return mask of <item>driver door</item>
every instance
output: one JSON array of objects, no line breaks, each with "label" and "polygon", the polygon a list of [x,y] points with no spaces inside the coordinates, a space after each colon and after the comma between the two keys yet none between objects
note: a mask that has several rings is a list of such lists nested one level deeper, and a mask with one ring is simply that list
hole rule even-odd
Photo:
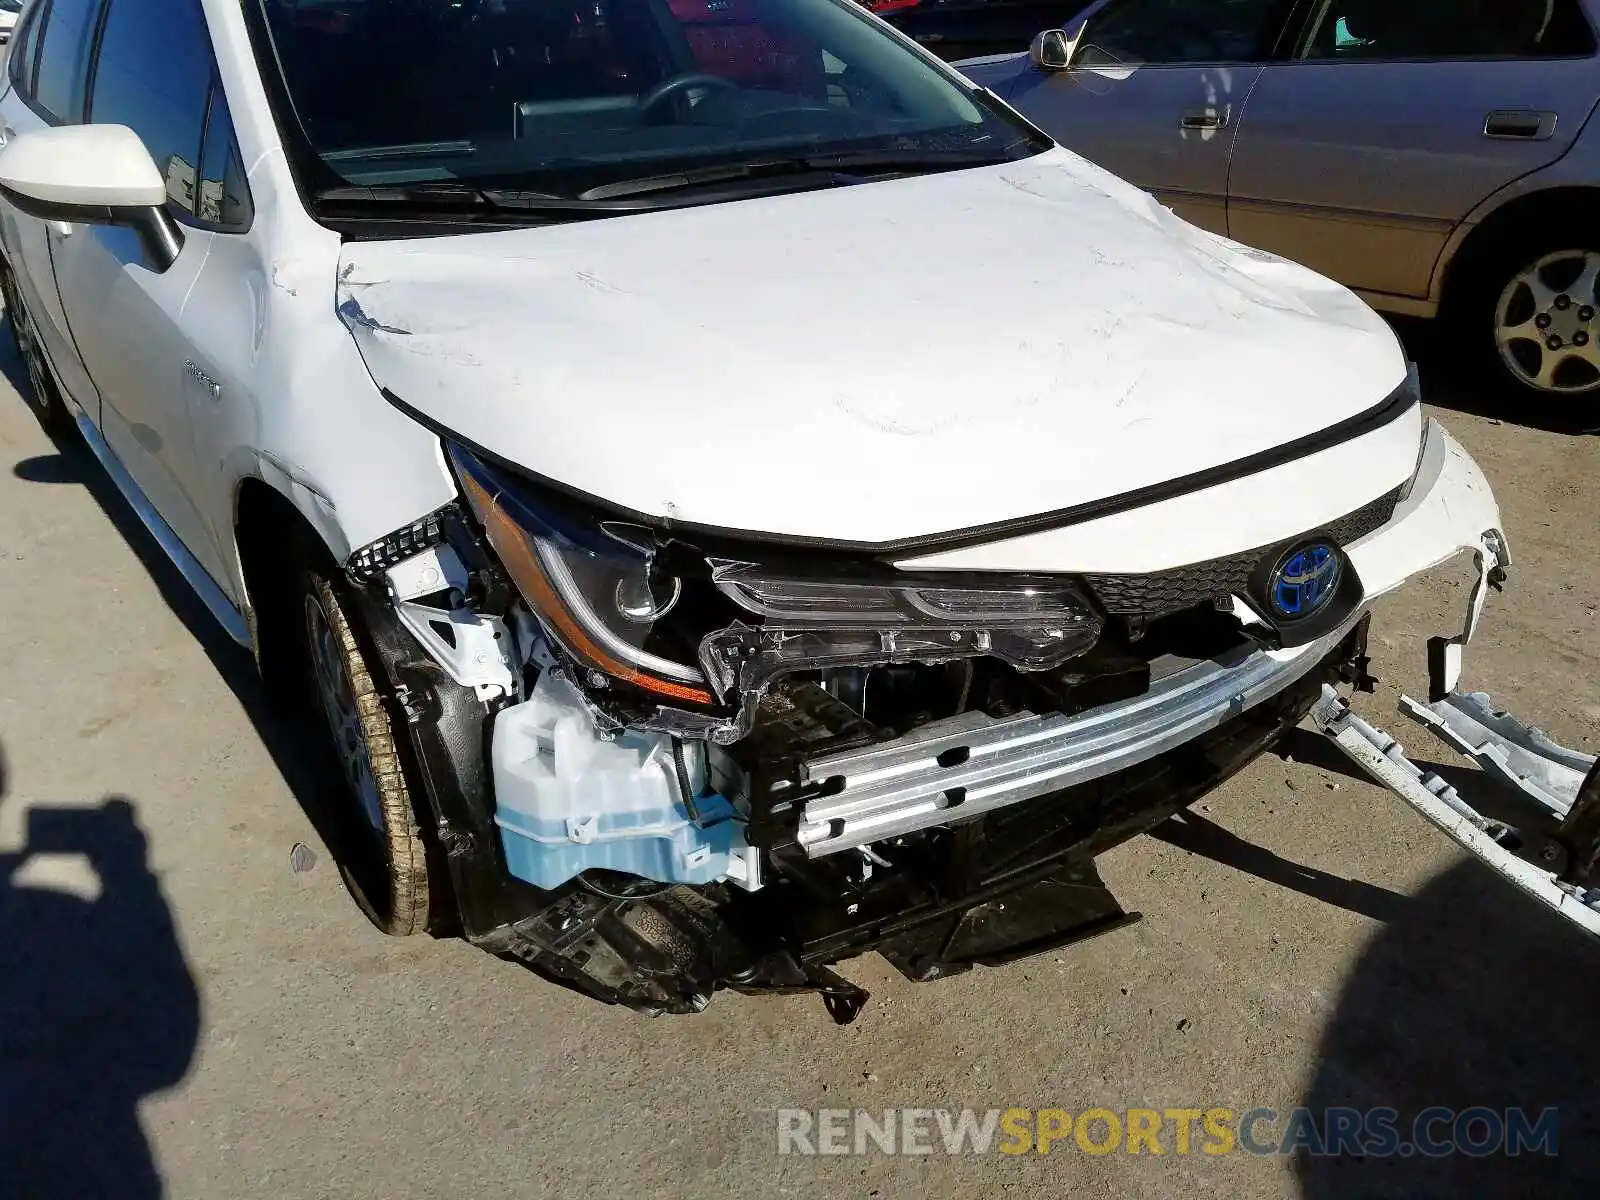
[{"label": "driver door", "polygon": [[139,135],[167,180],[167,209],[183,229],[183,245],[175,261],[163,271],[150,263],[135,229],[77,224],[53,236],[52,251],[57,289],[88,373],[99,386],[103,438],[143,495],[214,580],[227,579],[218,538],[206,517],[206,485],[197,457],[195,422],[207,416],[195,373],[198,356],[183,319],[184,308],[214,236],[201,216],[200,166],[214,71],[209,36],[198,0],[110,0],[99,35],[88,100],[88,122],[126,125]]},{"label": "driver door", "polygon": [[1251,89],[1274,53],[1294,0],[1103,0],[1073,26],[1083,30],[1068,70],[1045,71],[1030,65],[1009,89],[1008,101],[1063,145],[1155,195],[1187,221],[1226,235],[1228,174],[1239,119]]}]

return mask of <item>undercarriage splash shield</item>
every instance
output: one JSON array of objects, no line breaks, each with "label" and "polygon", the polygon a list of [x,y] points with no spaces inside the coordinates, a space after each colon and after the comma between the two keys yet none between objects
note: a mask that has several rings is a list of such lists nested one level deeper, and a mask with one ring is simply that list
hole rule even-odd
[{"label": "undercarriage splash shield", "polygon": [[[1600,772],[1592,757],[1558,747],[1537,731],[1489,708],[1486,696],[1449,696],[1427,707],[1403,696],[1402,709],[1484,766],[1488,775],[1508,784],[1529,803],[1530,820],[1564,818],[1527,858],[1534,841],[1518,829],[1486,816],[1439,776],[1416,766],[1393,737],[1354,714],[1330,686],[1310,712],[1316,726],[1374,779],[1510,883],[1590,935],[1600,939],[1600,878],[1591,879],[1597,840],[1590,813],[1600,786]],[[1561,795],[1573,775],[1580,781],[1569,796]]]}]

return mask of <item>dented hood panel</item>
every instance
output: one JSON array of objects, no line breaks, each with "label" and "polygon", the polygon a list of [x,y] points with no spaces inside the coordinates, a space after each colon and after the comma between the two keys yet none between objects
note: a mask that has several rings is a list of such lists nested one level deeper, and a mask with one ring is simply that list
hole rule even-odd
[{"label": "dented hood panel", "polygon": [[[339,308],[377,383],[438,424],[539,475],[650,516],[756,532],[853,542],[895,541],[1054,511],[1238,460],[1315,432],[1371,408],[1403,382],[1406,363],[1391,331],[1351,293],[1305,270],[1193,229],[1133,187],[1061,150],[1011,165],[553,227],[345,247],[338,286]],[[1329,491],[1329,516],[1348,509],[1349,479],[1304,480]]]}]

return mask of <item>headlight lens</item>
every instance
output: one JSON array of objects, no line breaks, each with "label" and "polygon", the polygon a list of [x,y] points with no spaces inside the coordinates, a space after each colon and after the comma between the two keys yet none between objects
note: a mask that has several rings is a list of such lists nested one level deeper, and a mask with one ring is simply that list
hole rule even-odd
[{"label": "headlight lens", "polygon": [[464,494],[517,589],[555,639],[573,658],[610,678],[639,688],[672,703],[708,706],[714,703],[700,670],[647,649],[656,625],[674,610],[682,593],[681,581],[659,574],[653,555],[595,525],[568,524],[537,508],[490,465],[453,444],[448,449]]},{"label": "headlight lens", "polygon": [[459,446],[446,443],[461,489],[513,583],[554,641],[574,660],[609,680],[640,689],[658,701],[694,708],[738,707],[780,675],[845,666],[941,662],[989,655],[1027,672],[1048,669],[1092,648],[1103,630],[1102,620],[1075,584],[1063,579],[904,574],[882,564],[826,564],[789,571],[699,553],[681,562],[685,578],[663,571],[652,531],[590,517],[571,517],[541,499],[519,480]]},{"label": "headlight lens", "polygon": [[932,663],[989,655],[1026,671],[1047,670],[1094,646],[1104,624],[1075,586],[1063,580],[890,578],[802,578],[777,574],[754,564],[711,561],[712,578],[722,593],[762,621],[758,629],[739,622],[708,636],[701,644],[700,662],[717,694],[758,689],[776,675],[800,670],[904,662]]}]

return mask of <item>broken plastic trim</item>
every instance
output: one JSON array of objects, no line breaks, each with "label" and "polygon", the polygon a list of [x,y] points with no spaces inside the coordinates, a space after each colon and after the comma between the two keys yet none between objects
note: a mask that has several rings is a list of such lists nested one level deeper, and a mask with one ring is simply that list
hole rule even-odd
[{"label": "broken plastic trim", "polygon": [[1473,557],[1479,574],[1469,598],[1467,615],[1461,633],[1452,638],[1436,637],[1429,639],[1427,647],[1431,703],[1441,700],[1458,687],[1462,672],[1465,647],[1473,637],[1480,622],[1489,590],[1502,590],[1511,560],[1505,537],[1499,529],[1488,529],[1482,533]]},{"label": "broken plastic trim", "polygon": [[448,520],[459,516],[458,506],[453,501],[412,523],[352,552],[346,561],[345,568],[351,579],[361,586],[377,580],[386,571],[430,548],[441,545],[446,541]]},{"label": "broken plastic trim", "polygon": [[[1342,751],[1373,778],[1507,881],[1590,935],[1600,939],[1600,890],[1566,882],[1556,871],[1525,860],[1517,855],[1515,830],[1481,815],[1453,788],[1433,772],[1425,772],[1407,757],[1403,748],[1392,736],[1355,715],[1331,687],[1325,687],[1322,698],[1312,709],[1312,720]],[[1488,703],[1449,697],[1426,708],[1402,697],[1403,711],[1426,721],[1430,728],[1460,733],[1450,710],[1482,715]],[[1524,727],[1517,726],[1523,736],[1507,737],[1509,718],[1498,715],[1499,732],[1480,744],[1472,756],[1487,764],[1497,761],[1496,747],[1509,754],[1509,747],[1520,742],[1524,751],[1539,744]],[[1518,791],[1538,801],[1537,793],[1518,784]],[[1455,735],[1446,739],[1458,745]],[[1426,710],[1432,718],[1419,717]]]}]

